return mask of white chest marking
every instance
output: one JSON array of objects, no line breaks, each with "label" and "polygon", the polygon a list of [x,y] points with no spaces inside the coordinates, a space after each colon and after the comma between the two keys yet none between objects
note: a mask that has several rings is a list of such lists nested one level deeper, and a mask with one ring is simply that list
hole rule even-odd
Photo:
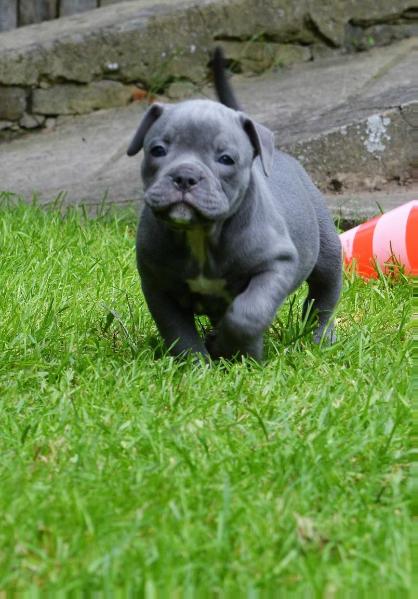
[{"label": "white chest marking", "polygon": [[196,260],[198,264],[200,269],[203,269],[206,257],[206,241],[205,236],[201,228],[196,228],[187,232],[187,240],[189,244],[191,252],[193,256]]},{"label": "white chest marking", "polygon": [[226,280],[219,278],[207,278],[202,273],[206,258],[206,239],[202,229],[193,229],[187,233],[187,239],[193,256],[196,260],[199,266],[200,272],[198,276],[192,279],[187,279],[186,281],[191,292],[199,294],[224,298],[228,302],[231,300],[230,295],[226,288]]},{"label": "white chest marking", "polygon": [[188,285],[191,292],[206,295],[221,297],[227,300],[231,300],[229,294],[225,287],[227,282],[223,279],[213,279],[207,278],[200,273],[199,276],[193,279],[187,279],[186,281]]}]

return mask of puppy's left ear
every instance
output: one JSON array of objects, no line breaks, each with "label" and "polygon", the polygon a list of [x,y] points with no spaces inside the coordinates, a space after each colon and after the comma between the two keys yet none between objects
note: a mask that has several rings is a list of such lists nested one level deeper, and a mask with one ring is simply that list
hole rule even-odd
[{"label": "puppy's left ear", "polygon": [[243,127],[249,138],[254,148],[257,156],[259,154],[265,176],[269,176],[272,166],[274,150],[274,133],[262,125],[256,123],[251,119],[245,115],[241,115],[241,119]]},{"label": "puppy's left ear", "polygon": [[142,149],[145,136],[148,131],[155,122],[161,115],[164,110],[164,105],[157,103],[155,103],[148,109],[139,125],[137,130],[128,148],[127,153],[128,156],[134,156]]}]

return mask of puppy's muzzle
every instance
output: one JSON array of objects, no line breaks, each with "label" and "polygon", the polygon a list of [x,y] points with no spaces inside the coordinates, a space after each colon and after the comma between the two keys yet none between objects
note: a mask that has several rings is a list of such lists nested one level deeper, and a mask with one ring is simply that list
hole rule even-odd
[{"label": "puppy's muzzle", "polygon": [[206,220],[199,209],[199,197],[204,194],[207,187],[207,182],[201,169],[196,165],[188,163],[183,163],[166,172],[162,179],[161,184],[149,194],[146,194],[146,200],[156,215],[158,217],[175,226],[185,227],[201,223]]}]

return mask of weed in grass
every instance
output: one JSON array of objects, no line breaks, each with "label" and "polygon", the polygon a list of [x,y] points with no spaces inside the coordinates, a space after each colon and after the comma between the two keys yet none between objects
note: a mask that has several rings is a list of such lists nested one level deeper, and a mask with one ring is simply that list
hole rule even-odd
[{"label": "weed in grass", "polygon": [[245,359],[202,368],[189,360],[177,362],[164,353],[140,291],[134,256],[134,218],[113,214],[90,220],[79,211],[62,212],[7,202],[4,198],[0,213],[0,286],[0,431],[0,508],[3,515],[0,531],[0,588],[13,592],[36,587],[49,591],[74,592],[117,589],[144,594],[200,594],[227,595],[283,592],[333,594],[349,589],[367,594],[373,587],[402,594],[409,589],[410,563],[408,544],[409,517],[406,492],[409,358],[405,341],[410,289],[404,276],[395,282],[382,276],[368,284],[352,275],[346,279],[337,317],[338,342],[332,346],[316,347],[309,338],[309,322],[300,321],[304,289],[286,303],[267,337],[267,359],[262,366]]}]

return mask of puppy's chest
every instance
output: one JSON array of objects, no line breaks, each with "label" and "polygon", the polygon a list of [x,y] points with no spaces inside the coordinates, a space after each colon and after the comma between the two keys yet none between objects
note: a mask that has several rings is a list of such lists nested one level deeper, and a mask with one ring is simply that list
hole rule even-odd
[{"label": "puppy's chest", "polygon": [[219,276],[219,270],[208,250],[205,238],[200,231],[192,231],[187,233],[187,241],[190,251],[190,255],[192,266],[192,275],[186,278],[185,282],[192,296],[195,311],[199,313],[207,311],[215,307],[225,307],[231,303],[233,295],[228,287],[227,280],[224,276]]}]

